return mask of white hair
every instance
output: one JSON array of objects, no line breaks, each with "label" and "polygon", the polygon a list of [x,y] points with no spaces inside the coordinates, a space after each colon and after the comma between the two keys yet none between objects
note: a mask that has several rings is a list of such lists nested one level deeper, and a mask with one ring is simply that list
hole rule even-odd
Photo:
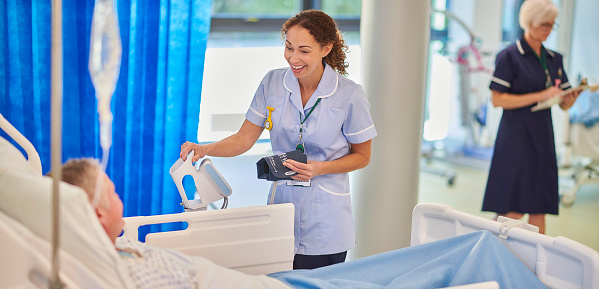
[{"label": "white hair", "polygon": [[557,18],[559,12],[557,6],[550,0],[525,0],[520,9],[519,20],[520,26],[524,31],[528,30],[534,26],[537,26],[543,23],[552,22]]}]

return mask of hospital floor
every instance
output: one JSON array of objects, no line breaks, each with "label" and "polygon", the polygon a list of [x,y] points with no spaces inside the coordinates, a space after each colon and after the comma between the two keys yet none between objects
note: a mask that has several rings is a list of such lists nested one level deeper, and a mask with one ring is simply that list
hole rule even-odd
[{"label": "hospital floor", "polygon": [[[447,204],[458,210],[487,218],[494,218],[494,213],[480,212],[487,178],[488,166],[486,167],[484,162],[477,163],[471,160],[450,162],[434,159],[430,162],[422,162],[419,186],[418,202],[431,202]],[[558,216],[547,215],[546,234],[552,236],[563,236],[575,240],[599,252],[599,187],[599,183],[582,185],[576,196],[575,203],[570,207],[565,207],[560,204],[560,212]],[[255,163],[263,156],[269,155],[270,151],[266,148],[252,154],[248,154],[233,158],[210,158],[216,167],[229,183],[233,192],[229,202],[229,208],[238,207],[265,205],[271,182],[257,179]],[[456,177],[453,185],[448,185],[448,178],[435,173],[427,172],[432,171],[454,173]],[[215,205],[220,207],[220,202]]]}]

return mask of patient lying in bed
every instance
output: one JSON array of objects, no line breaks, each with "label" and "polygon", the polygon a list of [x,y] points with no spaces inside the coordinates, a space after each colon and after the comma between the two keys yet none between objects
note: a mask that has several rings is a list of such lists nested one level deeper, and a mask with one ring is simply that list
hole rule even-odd
[{"label": "patient lying in bed", "polygon": [[66,182],[81,187],[88,195],[89,200],[93,203],[97,179],[101,181],[101,192],[99,204],[94,208],[99,221],[117,250],[128,272],[129,277],[137,288],[290,288],[278,280],[265,276],[258,276],[248,275],[217,265],[206,259],[188,256],[173,250],[154,247],[125,237],[118,237],[121,233],[124,225],[123,216],[123,205],[110,178],[101,170],[97,161],[93,159],[76,159],[66,162],[62,169],[62,179]]},{"label": "patient lying in bed", "polygon": [[125,237],[119,237],[123,227],[123,205],[110,178],[99,169],[97,161],[90,159],[69,160],[63,167],[62,177],[65,182],[81,187],[88,195],[88,199],[93,203],[96,181],[100,179],[102,192],[99,203],[94,209],[98,219],[121,257],[120,261],[124,264],[130,279],[136,288],[436,288],[496,280],[502,288],[546,288],[537,278],[490,233],[482,231],[444,240],[376,255],[344,263],[312,270],[301,270],[281,272],[268,275],[249,275],[217,265],[206,259],[199,257],[191,257],[172,250],[154,247]]}]

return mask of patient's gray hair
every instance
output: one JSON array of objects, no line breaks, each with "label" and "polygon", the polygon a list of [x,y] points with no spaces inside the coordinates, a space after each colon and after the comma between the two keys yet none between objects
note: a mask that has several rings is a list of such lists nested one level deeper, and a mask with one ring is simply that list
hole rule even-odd
[{"label": "patient's gray hair", "polygon": [[[98,173],[102,171],[101,167],[97,159],[91,158],[79,158],[77,159],[69,159],[62,167],[62,181],[82,188],[86,193],[91,203],[94,198],[94,194],[96,189],[96,182],[98,178]],[[107,209],[109,207],[109,203],[105,194],[102,194],[99,205]]]}]

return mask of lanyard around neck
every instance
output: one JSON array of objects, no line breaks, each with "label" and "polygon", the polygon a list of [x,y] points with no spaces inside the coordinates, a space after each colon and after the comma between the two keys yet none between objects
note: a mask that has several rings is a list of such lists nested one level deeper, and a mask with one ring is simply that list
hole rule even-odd
[{"label": "lanyard around neck", "polygon": [[299,139],[297,146],[296,144],[296,149],[301,150],[303,153],[305,150],[305,146],[302,137],[303,129],[303,125],[308,118],[314,110],[321,100],[321,98],[318,98],[318,99],[311,109],[310,110],[304,119],[302,121],[302,116],[300,111],[300,120]]},{"label": "lanyard around neck", "polygon": [[541,64],[543,68],[547,78],[546,84],[546,88],[550,87],[551,85],[551,79],[548,68],[547,63],[546,57],[544,53],[543,52],[543,48],[541,48],[540,55],[540,56],[535,53],[537,52],[534,52],[535,56],[537,57]]},{"label": "lanyard around neck", "polygon": [[303,125],[303,124],[308,118],[311,114],[315,108],[319,103],[321,99],[322,98],[318,98],[318,99],[314,105],[311,109],[306,116],[302,122],[301,111],[300,114],[300,124]]}]

